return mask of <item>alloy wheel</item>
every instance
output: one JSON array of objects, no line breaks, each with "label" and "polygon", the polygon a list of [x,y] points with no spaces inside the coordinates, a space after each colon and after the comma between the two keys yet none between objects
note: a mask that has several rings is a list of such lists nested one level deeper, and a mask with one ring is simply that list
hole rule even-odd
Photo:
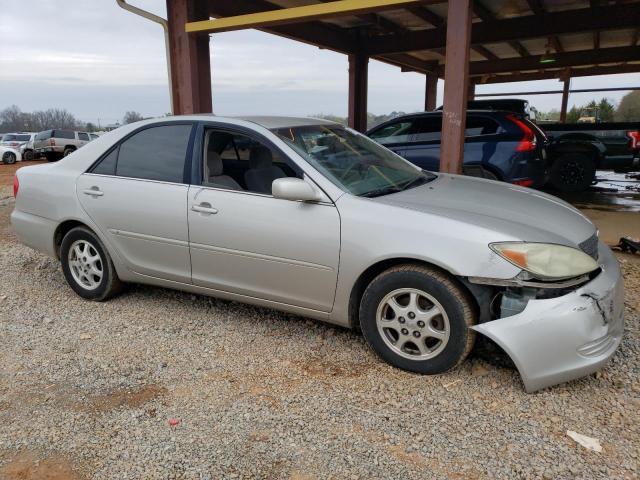
[{"label": "alloy wheel", "polygon": [[449,340],[450,334],[450,324],[449,319],[442,305],[431,295],[421,290],[409,288],[403,288],[392,291],[383,298],[378,307],[376,317],[376,325],[381,336],[386,345],[397,354],[412,360],[424,360],[434,358],[444,350]]},{"label": "alloy wheel", "polygon": [[71,245],[68,255],[68,262],[70,271],[73,278],[81,287],[87,290],[94,290],[99,287],[103,277],[104,262],[95,247],[90,243],[84,240],[77,240]]}]

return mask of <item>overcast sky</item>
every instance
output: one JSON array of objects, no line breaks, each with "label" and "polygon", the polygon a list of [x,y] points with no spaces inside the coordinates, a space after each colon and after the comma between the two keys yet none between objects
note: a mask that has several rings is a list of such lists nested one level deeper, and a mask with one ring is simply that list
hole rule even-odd
[{"label": "overcast sky", "polygon": [[[160,26],[120,9],[113,0],[2,0],[0,11],[0,109],[15,104],[26,111],[55,107],[66,108],[82,120],[106,124],[121,119],[126,110],[137,110],[147,117],[169,112],[169,103],[163,34]],[[215,34],[211,39],[214,112],[221,115],[242,114],[277,114],[310,115],[321,113],[347,116],[347,60],[345,56],[256,31]],[[378,114],[400,111],[412,112],[424,108],[424,77],[414,73],[401,73],[399,69],[372,60],[369,70],[369,111]],[[572,88],[593,88],[601,86],[627,86],[640,84],[640,73],[611,76],[573,79]],[[557,89],[562,86],[557,80],[480,86],[477,93]],[[560,95],[529,97],[530,102],[540,110],[559,108]],[[130,0],[135,4],[165,17],[165,0]],[[575,94],[570,97],[569,105],[585,103],[593,98],[592,94]],[[624,93],[612,92],[604,95],[618,102]],[[438,102],[440,105],[443,85],[440,81]]]}]

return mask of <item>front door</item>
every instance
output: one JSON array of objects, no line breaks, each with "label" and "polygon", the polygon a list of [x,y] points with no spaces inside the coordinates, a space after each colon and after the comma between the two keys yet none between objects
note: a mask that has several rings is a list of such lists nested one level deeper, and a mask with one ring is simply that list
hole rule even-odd
[{"label": "front door", "polygon": [[109,152],[88,172],[80,176],[77,181],[77,195],[82,206],[130,270],[140,274],[186,283],[191,283],[191,270],[188,244],[187,201],[189,187],[184,180],[184,168],[192,126],[188,124],[173,124],[144,129],[128,138]]},{"label": "front door", "polygon": [[273,178],[285,176],[303,176],[302,172],[275,150],[257,139],[234,132],[209,130],[204,132],[204,185],[190,187],[188,198],[188,212],[193,284],[215,289],[326,312],[332,309],[337,279],[340,247],[340,220],[336,207],[330,203],[306,203],[277,199],[271,196],[270,186],[266,192],[262,186],[270,185]]}]

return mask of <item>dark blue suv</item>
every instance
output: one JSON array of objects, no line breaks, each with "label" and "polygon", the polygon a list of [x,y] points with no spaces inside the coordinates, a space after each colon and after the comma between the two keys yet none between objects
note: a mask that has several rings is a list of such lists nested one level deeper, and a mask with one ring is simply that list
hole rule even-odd
[{"label": "dark blue suv", "polygon": [[[498,180],[529,187],[540,187],[545,183],[548,168],[546,150],[548,143],[547,137],[540,129],[522,115],[510,112],[482,110],[469,110],[467,114],[465,134],[463,173],[467,175]],[[425,170],[435,171],[439,170],[442,117],[442,112],[436,111],[401,116],[379,125],[370,130],[367,135]]]}]

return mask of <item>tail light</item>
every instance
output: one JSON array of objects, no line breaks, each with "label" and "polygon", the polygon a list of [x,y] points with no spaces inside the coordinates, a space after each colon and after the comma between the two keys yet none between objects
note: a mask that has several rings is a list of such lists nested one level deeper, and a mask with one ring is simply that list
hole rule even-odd
[{"label": "tail light", "polygon": [[13,192],[14,198],[17,198],[17,196],[19,189],[19,182],[17,174],[15,176],[14,174],[13,185]]},{"label": "tail light", "polygon": [[17,142],[11,142],[8,144],[12,147],[14,147],[14,148],[19,146],[20,144]]},{"label": "tail light", "polygon": [[631,137],[630,138],[630,148],[635,150],[636,149],[640,149],[640,130],[636,131],[631,131],[627,132],[627,136]]},{"label": "tail light", "polygon": [[56,144],[55,139],[51,138],[49,141],[50,146],[55,146]]},{"label": "tail light", "polygon": [[507,115],[507,118],[517,125],[520,129],[523,135],[523,136],[515,150],[521,152],[526,152],[535,151],[537,147],[537,140],[534,132],[532,128],[515,115]]},{"label": "tail light", "polygon": [[535,182],[531,179],[521,179],[523,180],[518,180],[511,182],[515,185],[527,187],[531,187],[534,183]]}]

